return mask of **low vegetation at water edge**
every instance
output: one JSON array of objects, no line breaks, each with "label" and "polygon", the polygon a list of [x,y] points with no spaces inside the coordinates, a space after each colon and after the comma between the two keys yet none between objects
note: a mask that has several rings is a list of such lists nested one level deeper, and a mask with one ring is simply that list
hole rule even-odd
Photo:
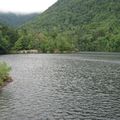
[{"label": "low vegetation at water edge", "polygon": [[0,86],[4,85],[5,82],[8,81],[9,77],[9,73],[11,69],[12,68],[5,63],[4,62],[0,62]]}]

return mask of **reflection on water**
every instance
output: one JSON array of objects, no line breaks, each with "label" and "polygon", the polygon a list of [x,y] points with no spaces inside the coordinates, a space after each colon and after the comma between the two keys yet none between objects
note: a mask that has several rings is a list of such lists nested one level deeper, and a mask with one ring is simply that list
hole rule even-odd
[{"label": "reflection on water", "polygon": [[11,74],[14,80],[14,82],[10,84],[1,91],[0,92],[0,120],[120,120],[120,53],[113,54],[115,53],[81,53],[83,54],[67,55],[49,55],[45,54],[41,55],[10,55],[0,56],[0,60],[4,60],[12,66],[12,70]]}]

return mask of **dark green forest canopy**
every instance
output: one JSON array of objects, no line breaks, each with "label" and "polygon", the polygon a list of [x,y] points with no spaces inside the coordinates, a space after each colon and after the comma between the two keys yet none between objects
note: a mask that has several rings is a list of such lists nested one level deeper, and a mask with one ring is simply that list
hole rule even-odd
[{"label": "dark green forest canopy", "polygon": [[10,53],[9,52],[14,45],[15,43],[18,39],[18,32],[15,30],[7,26],[0,23],[0,54],[6,53]]},{"label": "dark green forest canopy", "polygon": [[53,40],[57,42],[62,40],[63,38],[67,40],[69,39],[70,44],[74,44],[74,47],[80,50],[81,51],[120,51],[120,1],[118,0],[58,0],[58,2],[57,2],[47,10],[36,18],[36,19],[29,23],[25,26],[27,29],[30,29],[35,32],[41,32],[45,34],[49,39],[49,37]]},{"label": "dark green forest canopy", "polygon": [[56,3],[47,10],[41,14],[36,17],[36,18],[28,22],[16,31],[18,31],[18,39],[15,43],[15,45],[11,48],[15,50],[32,49],[37,49],[43,52],[52,52],[61,51],[59,52],[68,51],[107,51],[120,52],[120,1],[118,0],[58,0]]}]

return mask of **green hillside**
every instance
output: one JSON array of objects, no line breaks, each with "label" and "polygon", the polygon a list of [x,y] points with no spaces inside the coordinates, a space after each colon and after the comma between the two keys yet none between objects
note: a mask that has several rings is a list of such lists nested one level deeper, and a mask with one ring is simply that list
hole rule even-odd
[{"label": "green hillside", "polygon": [[[36,19],[30,22],[23,27],[27,29],[28,33],[42,34],[46,39],[44,42],[44,51],[57,49],[62,50],[71,50],[78,49],[81,51],[120,51],[120,13],[119,15],[120,9],[120,1],[118,0],[58,0],[56,3],[43,13],[37,17],[36,18]],[[42,39],[41,42],[43,42]]]},{"label": "green hillside", "polygon": [[21,25],[22,25],[30,20],[34,19],[38,14],[39,13],[25,14],[20,14],[10,13],[6,13],[0,12],[0,22],[8,25],[12,27],[17,27]]},{"label": "green hillside", "polygon": [[[36,49],[40,51],[40,52],[61,53],[80,51],[97,51],[120,52],[120,13],[119,15],[120,9],[120,4],[119,0],[58,0],[56,3],[47,10],[41,14],[37,15],[34,19],[30,18],[30,21],[26,19],[27,20],[26,24],[23,25],[15,30],[10,28],[3,25],[0,25],[0,53],[6,53],[12,50],[13,51]],[[17,20],[12,20],[15,17],[11,17],[12,23],[13,21],[14,26],[20,25],[14,21],[16,21]],[[22,22],[23,18],[19,16],[17,19],[18,19]],[[9,18],[9,15],[6,16]],[[0,21],[2,21],[1,18]],[[5,19],[4,22],[6,22]],[[3,16],[2,19],[4,18]],[[10,21],[9,22],[12,24]]]}]

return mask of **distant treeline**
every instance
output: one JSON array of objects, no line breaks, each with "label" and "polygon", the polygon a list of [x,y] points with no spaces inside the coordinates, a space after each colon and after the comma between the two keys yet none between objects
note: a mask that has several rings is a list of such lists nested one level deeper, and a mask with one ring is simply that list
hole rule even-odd
[{"label": "distant treeline", "polygon": [[[2,54],[6,53],[10,53],[14,51],[24,50],[28,50],[35,49],[39,51],[44,53],[49,52],[51,53],[55,52],[72,51],[74,48],[74,43],[70,42],[67,35],[66,34],[66,38],[61,35],[57,36],[57,41],[52,38],[56,37],[55,34],[52,34],[50,38],[47,34],[44,34],[39,32],[37,33],[29,32],[28,33],[26,29],[22,29],[18,30],[13,29],[1,24],[0,27],[0,53]],[[61,40],[59,40],[60,37]]]},{"label": "distant treeline", "polygon": [[12,27],[18,27],[24,24],[30,20],[33,20],[37,15],[38,17],[38,13],[24,14],[15,13],[7,12],[9,13],[0,12],[0,22],[4,24],[6,24]]}]

